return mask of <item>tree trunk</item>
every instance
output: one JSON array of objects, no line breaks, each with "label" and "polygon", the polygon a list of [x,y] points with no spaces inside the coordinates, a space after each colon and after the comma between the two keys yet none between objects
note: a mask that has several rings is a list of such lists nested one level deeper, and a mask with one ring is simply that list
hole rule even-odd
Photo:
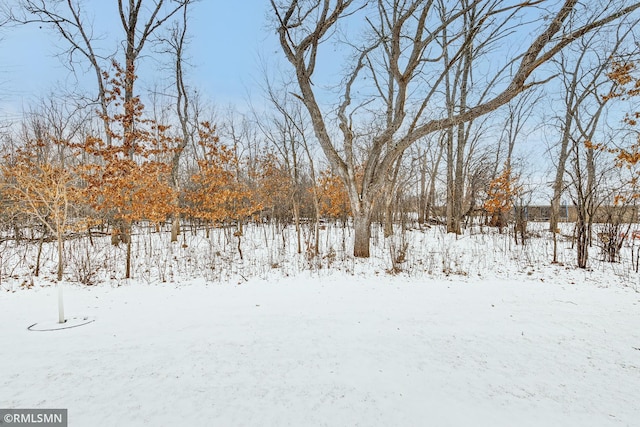
[{"label": "tree trunk", "polygon": [[451,231],[457,234],[461,234],[461,225],[463,217],[464,182],[464,151],[467,140],[464,124],[458,126],[456,142],[457,142],[457,147],[455,169],[454,186],[453,226]]},{"label": "tree trunk", "polygon": [[[397,196],[397,182],[402,161],[402,155],[397,160],[390,179],[386,185],[386,193],[384,201],[384,217],[385,221],[384,226],[384,237],[387,238],[393,235],[393,213],[395,209],[394,202]],[[399,203],[396,199],[396,205]]]},{"label": "tree trunk", "polygon": [[596,172],[594,154],[594,150],[590,148],[586,150],[587,172],[587,186],[589,193],[585,208],[586,222],[587,244],[590,248],[592,244],[593,219],[593,215],[595,211],[596,183]]},{"label": "tree trunk", "polygon": [[131,238],[129,234],[129,237],[126,243],[127,247],[126,248],[126,267],[125,278],[130,280],[131,276]]},{"label": "tree trunk", "polygon": [[362,212],[354,214],[354,230],[355,234],[354,241],[354,256],[360,258],[368,258],[370,255],[371,222],[372,207],[370,207]]},{"label": "tree trunk", "polygon": [[448,233],[454,233],[455,231],[454,221],[453,219],[455,214],[454,209],[455,190],[454,179],[454,160],[453,143],[454,145],[453,129],[449,129],[447,132],[447,162],[446,185],[447,190],[446,205],[446,227]]},{"label": "tree trunk", "polygon": [[582,209],[578,209],[578,220],[576,226],[577,252],[577,261],[578,267],[584,269],[587,267],[588,257],[588,238],[587,234],[586,225],[584,221],[584,212]]},{"label": "tree trunk", "polygon": [[425,209],[425,215],[426,221],[429,221],[431,217],[433,208],[435,206],[436,184],[436,179],[438,175],[439,166],[444,153],[445,144],[443,140],[439,140],[439,149],[437,157],[434,163],[430,172],[429,179],[429,187],[426,206]]},{"label": "tree trunk", "polygon": [[126,280],[131,278],[131,270],[132,230],[132,226],[131,222],[122,220],[121,223],[121,228],[118,232],[118,240],[126,245],[125,275]]},{"label": "tree trunk", "polygon": [[568,137],[563,139],[556,172],[556,175],[553,186],[553,194],[551,202],[550,231],[555,232],[558,227],[560,207],[560,202],[561,196],[564,190],[564,185],[563,181],[565,170],[565,164],[568,157],[567,147],[568,141]]},{"label": "tree trunk", "polygon": [[[574,124],[575,107],[580,104],[580,100],[576,100],[578,79],[578,67],[571,72],[565,70],[563,65],[565,79],[571,75],[571,80],[566,82],[567,88],[567,92],[565,95],[565,105],[566,109],[562,124],[562,131],[560,143],[560,150],[558,156],[558,162],[553,187],[553,194],[551,202],[550,231],[555,232],[558,227],[560,207],[560,200],[565,188],[563,181],[565,173],[566,163],[569,156],[569,144]],[[575,66],[579,67],[582,55]]]},{"label": "tree trunk", "polygon": [[394,230],[393,229],[393,214],[394,208],[392,200],[388,200],[385,202],[384,225],[384,237],[387,238],[393,235]]},{"label": "tree trunk", "polygon": [[297,252],[299,255],[302,251],[301,238],[301,234],[299,204],[298,200],[296,195],[294,195],[292,205],[293,209],[293,216],[296,233],[297,241]]},{"label": "tree trunk", "polygon": [[114,228],[112,228],[111,235],[111,244],[114,246],[118,246],[120,243],[121,242],[120,233],[119,229],[114,225]]},{"label": "tree trunk", "polygon": [[552,263],[554,264],[558,262],[557,259],[557,236],[556,229],[554,229],[553,231],[552,229],[553,241],[553,258]]},{"label": "tree trunk", "polygon": [[171,237],[170,241],[172,242],[176,242],[180,233],[180,217],[179,213],[174,213],[172,221],[171,233]]},{"label": "tree trunk", "polygon": [[42,251],[45,235],[43,234],[40,239],[39,241],[37,254],[36,261],[35,271],[34,275],[37,277],[39,276],[40,264]]},{"label": "tree trunk", "polygon": [[242,221],[238,220],[238,224],[237,229],[233,234],[237,239],[237,250],[241,261],[242,259],[243,261],[243,255],[241,247],[242,238],[243,234],[243,225]]},{"label": "tree trunk", "polygon": [[64,249],[63,236],[61,231],[58,231],[57,241],[58,245],[58,256],[57,279],[58,282],[62,280],[64,267],[64,255],[63,251]]},{"label": "tree trunk", "polygon": [[423,154],[419,152],[420,165],[419,170],[420,175],[419,186],[420,184],[418,207],[418,224],[424,224],[428,218],[427,209],[428,201],[427,203],[428,191],[426,184],[427,170],[427,164],[426,153]]}]

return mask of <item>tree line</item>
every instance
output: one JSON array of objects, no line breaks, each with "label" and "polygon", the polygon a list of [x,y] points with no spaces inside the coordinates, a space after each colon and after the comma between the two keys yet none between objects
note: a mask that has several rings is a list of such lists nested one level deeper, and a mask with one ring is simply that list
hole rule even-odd
[{"label": "tree line", "polygon": [[[569,198],[577,209],[578,266],[585,267],[592,234],[592,215],[600,204],[635,204],[636,120],[633,104],[637,92],[635,24],[640,3],[599,0],[532,1],[348,0],[270,0],[270,23],[279,40],[283,60],[289,66],[275,78],[264,77],[264,108],[226,114],[206,106],[201,94],[189,86],[187,60],[190,11],[198,7],[197,1],[114,0],[120,19],[121,48],[108,58],[97,51],[87,5],[80,1],[17,0],[2,11],[5,25],[49,25],[65,43],[69,67],[87,67],[96,78],[91,95],[52,96],[25,113],[22,122],[9,125],[3,135],[2,190],[4,224],[17,238],[38,223],[44,235],[55,236],[61,252],[67,232],[110,232],[113,244],[127,244],[126,277],[130,275],[131,234],[134,224],[172,224],[171,240],[177,240],[181,222],[236,226],[238,238],[246,221],[269,221],[296,226],[299,251],[318,252],[318,233],[321,219],[339,220],[354,229],[354,256],[369,257],[372,221],[383,222],[385,236],[391,236],[398,221],[441,221],[449,233],[460,233],[471,216],[482,211],[488,225],[503,228],[512,209],[523,240],[527,232],[521,208],[533,197],[524,159],[516,157],[517,145],[533,133],[547,137],[552,213],[549,229],[556,236],[561,197]],[[147,95],[145,108],[137,84],[140,58],[146,54],[166,58],[170,87]],[[318,71],[333,54],[346,63],[337,75]],[[303,241],[300,230],[301,223],[313,224],[314,238]],[[618,118],[614,111],[629,111]]]}]

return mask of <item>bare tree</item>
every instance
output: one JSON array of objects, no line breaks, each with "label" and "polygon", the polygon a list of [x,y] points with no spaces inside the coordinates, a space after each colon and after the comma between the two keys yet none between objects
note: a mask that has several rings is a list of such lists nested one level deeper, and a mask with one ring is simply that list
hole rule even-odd
[{"label": "bare tree", "polygon": [[[49,26],[69,45],[60,55],[68,57],[62,62],[74,73],[79,62],[88,61],[95,75],[97,88],[97,101],[102,117],[106,118],[108,113],[108,106],[105,83],[103,77],[104,61],[113,54],[103,53],[96,48],[95,44],[96,36],[84,11],[83,3],[70,1],[66,2],[48,2],[44,0],[22,0],[17,3],[17,8],[5,10],[7,21],[20,24],[35,24],[40,25],[45,24]],[[103,122],[106,137],[110,140],[109,123],[105,118]],[[83,59],[77,59],[78,55]]]},{"label": "bare tree", "polygon": [[438,173],[445,146],[443,138],[436,134],[433,138],[425,138],[424,148],[422,142],[415,143],[417,166],[419,179],[418,182],[418,215],[417,219],[419,224],[427,222],[431,217],[433,208],[435,203],[436,187],[436,180]]},{"label": "bare tree", "polygon": [[256,122],[266,141],[277,153],[282,162],[291,182],[290,202],[297,239],[297,252],[302,253],[302,237],[300,219],[303,192],[302,181],[303,153],[307,144],[306,125],[299,101],[290,95],[286,83],[282,89],[277,89],[271,81],[266,76],[264,87],[266,98],[275,107],[275,112],[262,117],[254,110]]},{"label": "bare tree", "polygon": [[[186,148],[190,145],[195,131],[193,124],[190,98],[191,93],[187,85],[185,76],[186,52],[188,40],[188,14],[190,2],[185,2],[181,12],[180,20],[174,22],[168,31],[166,37],[159,38],[162,53],[168,53],[171,58],[171,68],[173,76],[173,84],[175,92],[175,101],[174,108],[179,124],[179,136],[171,158],[171,180],[176,194],[180,194],[181,184],[179,177],[179,171],[180,161]],[[174,211],[172,215],[171,241],[176,242],[180,231],[180,208],[179,199],[176,198]]]},{"label": "bare tree", "polygon": [[[353,214],[355,233],[354,256],[369,257],[370,226],[373,204],[385,187],[385,179],[405,150],[422,137],[481,117],[507,103],[520,93],[549,79],[533,73],[563,49],[581,37],[638,9],[640,3],[608,2],[599,5],[597,15],[592,14],[593,6],[581,4],[576,0],[566,0],[555,10],[543,0],[519,2],[507,5],[499,1],[473,1],[451,3],[446,13],[438,13],[433,0],[363,2],[355,0],[270,0],[283,53],[294,69],[301,99],[309,113],[316,136],[329,162],[346,185]],[[455,65],[464,60],[464,54],[470,45],[487,45],[508,35],[524,37],[519,31],[531,31],[531,26],[522,23],[524,13],[539,17],[537,34],[522,51],[503,57],[497,74],[508,80],[482,102],[467,99],[466,108],[449,113],[440,96],[444,79]],[[321,105],[321,88],[314,82],[326,43],[337,40],[339,23],[348,20],[367,29],[367,38],[361,43],[353,41],[349,47],[354,56],[353,64],[344,77],[334,119]],[[372,134],[361,133],[362,122],[376,120],[382,125]],[[470,32],[464,22],[473,8],[476,24]],[[447,64],[442,61],[442,46],[449,46],[452,53]],[[360,158],[355,155],[364,138],[367,148]],[[355,176],[358,167],[364,169],[361,182]],[[331,119],[337,120],[339,131],[334,133]],[[579,23],[571,17],[581,16]],[[442,40],[446,30],[449,39]],[[492,83],[497,77],[486,80]]]},{"label": "bare tree", "polygon": [[[442,59],[445,68],[451,68],[444,76],[447,111],[447,116],[452,117],[467,110],[474,82],[473,68],[485,44],[471,39],[466,40],[462,46],[458,46],[449,39],[459,37],[456,33],[459,29],[454,27],[451,31],[446,26],[443,30],[441,40],[443,52]],[[446,160],[447,172],[447,193],[446,216],[447,231],[452,233],[461,234],[461,223],[464,216],[465,180],[464,170],[467,157],[467,149],[470,143],[474,122],[471,120],[466,122],[460,122],[448,128],[445,133],[447,144]],[[464,33],[472,34],[477,31],[480,17],[477,5],[472,2],[465,0],[460,4],[465,11],[462,16],[461,29]],[[438,10],[441,15],[441,21],[445,22],[450,11],[445,1],[440,0]],[[488,83],[477,102],[482,102],[488,91],[494,86]],[[454,60],[455,56],[459,56],[459,61]],[[491,42],[490,38],[484,41]]]},{"label": "bare tree", "polygon": [[[507,178],[510,181],[520,174],[516,170],[514,159],[514,151],[516,143],[525,139],[530,131],[527,125],[533,114],[534,109],[542,97],[542,93],[535,88],[522,94],[510,102],[505,108],[504,120],[495,149],[495,160],[491,177],[492,182],[498,177],[500,168],[508,174]],[[531,198],[530,192],[515,191],[513,195],[514,223],[514,231],[515,243],[518,244],[518,234],[522,243],[525,243],[526,235],[525,201]],[[514,182],[515,190],[521,187],[518,183]],[[504,221],[505,217],[499,220]]]},{"label": "bare tree", "polygon": [[[563,111],[556,126],[560,128],[560,138],[551,205],[550,227],[555,239],[557,228],[561,195],[566,190],[565,175],[569,175],[569,182],[572,192],[572,197],[577,213],[577,218],[575,230],[577,245],[577,263],[580,268],[586,268],[588,259],[588,248],[591,244],[593,215],[599,203],[597,196],[598,187],[604,175],[596,175],[596,151],[584,144],[602,136],[600,125],[606,102],[605,95],[611,91],[610,82],[606,75],[610,64],[610,58],[625,47],[626,40],[632,33],[633,23],[628,23],[608,33],[612,40],[598,38],[593,34],[579,41],[560,55],[555,61],[561,77],[563,100]],[[556,262],[556,243],[552,262]],[[570,162],[568,171],[566,162]]]},{"label": "bare tree", "polygon": [[[553,183],[553,193],[551,204],[550,229],[553,233],[557,233],[560,200],[565,188],[564,178],[566,164],[571,150],[570,143],[576,125],[575,121],[577,112],[581,105],[585,105],[589,101],[593,101],[593,92],[598,79],[608,67],[606,60],[602,60],[597,64],[590,64],[591,55],[598,55],[593,48],[589,47],[588,40],[584,40],[580,45],[579,50],[573,55],[568,52],[563,52],[556,61],[562,78],[565,110],[563,117],[559,119],[559,125],[561,129],[555,176]],[[582,84],[583,80],[589,80],[588,84]],[[554,263],[556,257],[554,252]],[[593,75],[589,79],[589,74]]]},{"label": "bare tree", "polygon": [[[108,68],[111,61],[116,59],[117,47],[112,51],[106,51],[97,45],[101,36],[95,33],[92,23],[93,19],[86,9],[86,3],[81,0],[54,1],[42,0],[17,0],[17,7],[6,9],[4,14],[7,21],[19,24],[28,24],[47,25],[66,42],[67,46],[60,55],[66,57],[65,63],[74,73],[77,66],[88,62],[96,78],[97,101],[103,120],[106,138],[110,140],[108,116],[108,105],[107,92],[104,79],[104,73]],[[116,0],[124,39],[124,68],[128,75],[125,87],[125,100],[130,101],[134,97],[135,65],[145,45],[155,31],[193,0]],[[132,102],[125,102],[131,107]]]}]

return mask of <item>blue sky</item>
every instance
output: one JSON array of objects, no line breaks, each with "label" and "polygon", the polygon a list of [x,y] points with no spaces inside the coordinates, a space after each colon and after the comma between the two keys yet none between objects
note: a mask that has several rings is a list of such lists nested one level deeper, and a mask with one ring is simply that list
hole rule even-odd
[{"label": "blue sky", "polygon": [[[203,100],[223,109],[231,103],[243,111],[251,99],[253,105],[263,102],[263,95],[260,85],[264,78],[261,61],[266,60],[272,67],[279,58],[282,65],[288,67],[279,47],[274,29],[269,30],[267,16],[270,11],[269,0],[242,0],[237,2],[227,1],[201,0],[192,7],[189,31],[191,39],[188,51],[191,67],[187,68],[187,80],[189,85],[199,90],[203,95]],[[52,30],[34,24],[0,30],[0,115],[0,119],[10,118],[18,121],[24,111],[54,90],[58,83],[73,88],[76,84],[82,89],[95,93],[95,75],[85,66],[78,75],[78,81],[61,62],[65,59],[54,56],[69,47]],[[83,0],[89,13],[95,16],[96,33],[104,36],[99,45],[106,51],[112,52],[123,38],[121,25],[118,20],[116,0]],[[142,59],[139,69],[138,93],[143,95],[156,84],[169,84],[161,80],[169,75],[170,71],[159,71],[160,65],[148,56]],[[335,79],[343,63],[334,45],[328,44],[317,73]],[[151,45],[145,45],[145,52],[152,56]],[[530,150],[532,145],[526,144],[523,148]]]},{"label": "blue sky", "polygon": [[[273,31],[268,30],[266,17],[270,4],[264,0],[243,0],[241,5],[237,2],[202,0],[194,5],[191,12],[190,28],[191,40],[188,50],[191,67],[186,70],[189,84],[197,88],[217,104],[244,103],[249,94],[255,95],[260,90],[258,85],[262,77],[260,57],[270,58],[281,54],[277,49],[277,40]],[[35,99],[47,95],[57,83],[73,86],[77,84],[90,91],[95,86],[95,75],[80,71],[78,81],[62,64],[63,59],[54,56],[66,48],[65,41],[57,37],[52,30],[34,24],[2,30],[0,44],[0,110],[0,116],[13,116]],[[115,49],[117,41],[122,39],[122,30],[117,19],[117,6],[115,1],[103,2],[86,1],[86,8],[92,12],[97,8],[94,24],[97,32],[105,36],[101,44],[106,51]],[[141,88],[151,87],[162,78],[163,73],[157,72],[161,65],[148,59],[143,59],[139,83]],[[146,52],[150,53],[151,45],[145,45]]]}]

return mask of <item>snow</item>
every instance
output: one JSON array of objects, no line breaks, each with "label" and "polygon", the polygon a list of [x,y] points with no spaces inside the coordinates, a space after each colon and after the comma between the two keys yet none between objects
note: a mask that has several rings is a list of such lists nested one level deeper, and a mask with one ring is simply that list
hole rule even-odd
[{"label": "snow", "polygon": [[[374,225],[370,260],[353,260],[350,229],[329,225],[321,232],[321,257],[314,260],[296,252],[294,231],[246,226],[241,260],[229,229],[213,229],[209,239],[201,232],[183,234],[179,243],[169,243],[167,233],[142,232],[133,238],[133,279],[122,278],[124,249],[109,245],[108,236],[67,241],[64,298],[66,326],[76,326],[87,318],[91,323],[54,331],[27,330],[36,322],[40,329],[50,329],[58,320],[58,289],[54,281],[57,255],[54,244],[43,245],[40,277],[33,276],[37,245],[0,241],[0,408],[68,408],[70,426],[159,425],[222,426],[581,426],[640,426],[640,275],[635,272],[639,245],[632,240],[622,248],[620,263],[603,262],[596,245],[592,249],[589,269],[575,268],[570,223],[558,239],[558,263],[552,263],[552,244],[543,224],[530,224],[532,236],[526,246],[515,245],[510,237],[488,229],[469,229],[464,236],[449,235],[439,228],[409,230],[386,240]],[[401,262],[390,261],[406,243],[409,247]],[[92,287],[78,283],[89,278]]]},{"label": "snow", "polygon": [[266,279],[253,278],[237,283],[211,283],[200,279],[151,285],[135,280],[118,287],[107,285],[88,287],[64,284],[66,316],[92,316],[96,321],[80,327],[51,332],[27,331],[30,324],[57,318],[57,289],[53,286],[37,286],[32,289],[0,293],[0,320],[3,344],[0,348],[0,406],[15,408],[69,408],[70,426],[158,425],[227,426],[423,426],[635,426],[640,418],[640,295],[629,287],[605,286],[604,280],[571,284],[563,267],[555,267],[558,274],[548,273],[546,279],[439,277],[335,272]]}]

